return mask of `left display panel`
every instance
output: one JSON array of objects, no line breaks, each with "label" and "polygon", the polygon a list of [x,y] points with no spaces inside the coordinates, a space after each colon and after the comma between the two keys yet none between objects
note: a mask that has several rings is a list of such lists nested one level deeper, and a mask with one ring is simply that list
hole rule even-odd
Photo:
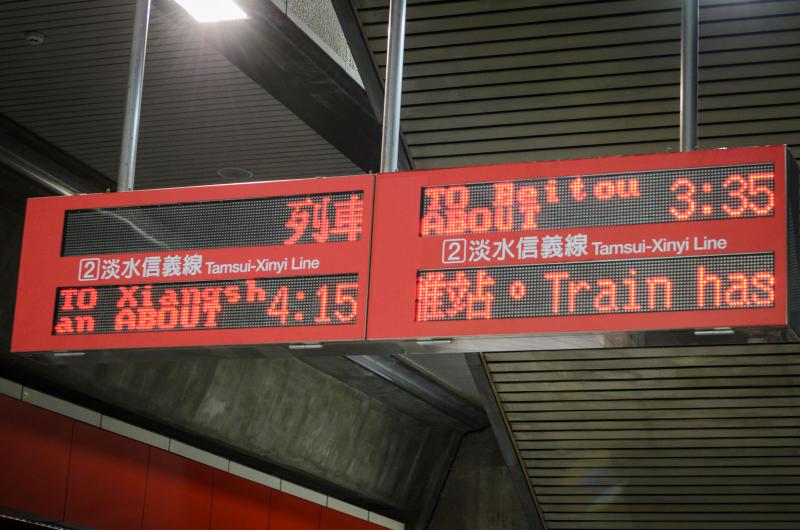
[{"label": "left display panel", "polygon": [[27,208],[12,343],[14,353],[53,352],[65,354],[97,350],[250,346],[289,344],[302,346],[316,343],[361,341],[365,338],[374,177],[362,176],[296,180],[30,199]]}]

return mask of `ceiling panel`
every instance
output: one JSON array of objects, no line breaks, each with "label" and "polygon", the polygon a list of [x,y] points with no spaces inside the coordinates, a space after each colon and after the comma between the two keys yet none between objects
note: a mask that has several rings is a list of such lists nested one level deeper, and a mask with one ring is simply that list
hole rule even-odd
[{"label": "ceiling panel", "polygon": [[[292,178],[362,173],[360,169],[202,39],[192,24],[178,23],[155,8],[152,15],[148,43],[137,168],[136,188],[208,184],[222,181],[216,170],[225,167],[240,167],[252,171],[256,179]],[[91,2],[62,0],[0,0],[0,112],[112,179],[117,173],[126,88],[134,2],[130,0],[95,0]],[[37,30],[46,36],[45,44],[33,47],[26,42],[24,31]],[[237,31],[233,22],[229,30]]]},{"label": "ceiling panel", "polygon": [[[478,1],[411,1],[408,8],[402,127],[417,168],[426,168],[656,152],[678,149],[680,0],[625,0],[573,1],[527,0],[482,2]],[[700,86],[700,146],[704,148],[781,143],[800,146],[800,132],[788,124],[799,117],[800,70],[800,3],[796,0],[705,0],[701,1]],[[387,0],[352,0],[379,70],[385,67]]]},{"label": "ceiling panel", "polygon": [[800,358],[794,345],[662,349],[641,349],[500,353],[484,355],[485,366],[517,452],[548,528],[577,530],[587,528],[688,529],[733,528],[761,529],[797,527],[800,522],[800,419],[797,412],[800,405]]}]

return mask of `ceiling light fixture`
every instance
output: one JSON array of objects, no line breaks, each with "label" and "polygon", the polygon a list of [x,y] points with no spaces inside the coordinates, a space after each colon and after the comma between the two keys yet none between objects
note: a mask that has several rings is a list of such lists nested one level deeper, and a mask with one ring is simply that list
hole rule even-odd
[{"label": "ceiling light fixture", "polygon": [[248,18],[248,15],[232,0],[176,0],[176,2],[188,12],[196,21],[204,23],[209,22],[227,21]]}]

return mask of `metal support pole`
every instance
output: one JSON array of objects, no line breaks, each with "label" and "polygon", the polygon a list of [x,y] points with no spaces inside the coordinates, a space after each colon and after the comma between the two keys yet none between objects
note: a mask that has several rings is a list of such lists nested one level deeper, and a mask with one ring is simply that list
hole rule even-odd
[{"label": "metal support pole", "polygon": [[392,172],[398,170],[398,157],[400,142],[400,119],[402,88],[406,9],[406,0],[391,0],[388,33],[388,43],[382,133],[381,160],[380,172]]},{"label": "metal support pole", "polygon": [[137,0],[135,12],[126,103],[118,177],[117,191],[131,191],[134,186],[134,181],[142,96],[147,38],[151,6],[151,0]]},{"label": "metal support pole", "polygon": [[680,151],[686,151],[696,150],[698,142],[698,80],[699,46],[699,0],[682,0],[681,46],[681,84],[680,107]]}]

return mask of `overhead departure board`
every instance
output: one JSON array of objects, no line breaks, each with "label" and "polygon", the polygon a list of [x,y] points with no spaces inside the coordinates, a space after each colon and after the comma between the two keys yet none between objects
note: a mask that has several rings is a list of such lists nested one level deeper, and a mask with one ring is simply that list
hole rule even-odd
[{"label": "overhead departure board", "polygon": [[13,351],[65,351],[127,348],[210,346],[330,341],[363,341],[365,337],[369,250],[371,235],[373,176],[229,185],[29,200],[23,248],[13,342]]},{"label": "overhead departure board", "polygon": [[790,309],[787,295],[795,250],[789,235],[796,221],[796,165],[783,146],[438,170],[380,175],[377,183],[375,231],[378,236],[373,245],[369,338],[384,339],[603,332],[787,326]]},{"label": "overhead departure board", "polygon": [[451,344],[449,351],[484,351],[488,348],[529,348],[544,335],[571,334],[579,346],[598,343],[595,336],[619,332],[627,338],[638,332],[743,333],[796,338],[800,289],[797,249],[797,165],[785,146],[777,146],[392,173],[387,174],[31,199],[27,208],[12,346],[14,353],[51,352],[52,357],[73,352],[151,349],[211,349],[216,356],[238,345],[263,351],[325,348],[347,354],[410,350],[410,341]]}]

